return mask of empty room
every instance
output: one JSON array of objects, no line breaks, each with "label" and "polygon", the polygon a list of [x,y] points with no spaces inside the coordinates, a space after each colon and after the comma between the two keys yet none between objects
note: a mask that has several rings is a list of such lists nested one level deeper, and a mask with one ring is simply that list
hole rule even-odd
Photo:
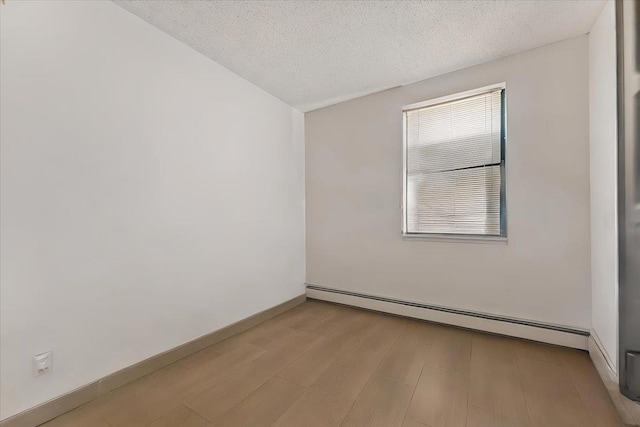
[{"label": "empty room", "polygon": [[640,425],[640,24],[640,2],[625,0],[2,0],[0,7],[0,427],[616,427]]}]

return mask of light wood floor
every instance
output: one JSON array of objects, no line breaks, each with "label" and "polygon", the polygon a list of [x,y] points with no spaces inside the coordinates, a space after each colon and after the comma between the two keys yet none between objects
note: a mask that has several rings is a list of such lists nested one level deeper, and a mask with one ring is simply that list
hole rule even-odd
[{"label": "light wood floor", "polygon": [[153,427],[232,426],[322,427],[342,426],[393,427],[512,427],[519,426],[570,427],[606,427],[623,425],[587,354],[582,352],[452,328],[314,301],[307,302],[246,332],[221,342],[49,422],[46,426],[87,427],[149,426]]}]

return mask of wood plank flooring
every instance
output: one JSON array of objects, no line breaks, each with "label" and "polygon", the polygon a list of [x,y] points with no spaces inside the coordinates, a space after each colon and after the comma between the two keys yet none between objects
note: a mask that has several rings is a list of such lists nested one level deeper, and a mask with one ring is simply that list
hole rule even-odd
[{"label": "wood plank flooring", "polygon": [[253,328],[183,359],[45,424],[49,427],[215,427],[573,427],[619,427],[623,424],[587,354],[583,352],[459,329],[311,300]]}]

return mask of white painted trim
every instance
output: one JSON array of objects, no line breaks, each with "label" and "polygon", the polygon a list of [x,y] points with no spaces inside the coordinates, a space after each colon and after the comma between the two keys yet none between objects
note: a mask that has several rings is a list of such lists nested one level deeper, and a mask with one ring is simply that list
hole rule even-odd
[{"label": "white painted trim", "polygon": [[406,112],[451,102],[460,101],[475,96],[506,89],[506,85],[505,81],[500,83],[486,86],[479,88],[441,97],[407,105],[402,108],[402,112]]},{"label": "white painted trim", "polygon": [[408,240],[427,240],[443,242],[474,243],[508,244],[508,238],[505,236],[483,235],[463,235],[461,234],[457,235],[453,234],[447,235],[441,234],[419,233],[411,233],[403,232],[402,237]]},{"label": "white painted trim", "polygon": [[588,337],[584,335],[509,322],[490,319],[414,306],[401,304],[356,296],[307,288],[306,295],[310,298],[338,303],[398,315],[487,332],[520,338],[584,350],[588,349]]},{"label": "white painted trim", "polygon": [[640,404],[632,401],[621,394],[619,390],[618,374],[608,360],[608,356],[596,332],[592,329],[588,344],[588,348],[589,354],[600,377],[608,391],[611,398],[622,419],[626,424],[634,426],[640,426]]},{"label": "white painted trim", "polygon": [[616,364],[608,353],[597,333],[593,328],[590,332],[589,351],[590,355],[595,350],[599,359],[599,363],[604,363],[603,369],[606,368],[607,374],[613,378],[616,384],[618,383],[618,374],[616,368]]}]

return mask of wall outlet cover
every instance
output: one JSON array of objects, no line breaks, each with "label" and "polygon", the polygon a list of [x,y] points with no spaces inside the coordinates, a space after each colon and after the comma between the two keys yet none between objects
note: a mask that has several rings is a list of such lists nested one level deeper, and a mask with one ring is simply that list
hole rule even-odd
[{"label": "wall outlet cover", "polygon": [[44,353],[40,354],[33,357],[33,376],[35,377],[40,376],[47,373],[51,371],[51,351]]}]

